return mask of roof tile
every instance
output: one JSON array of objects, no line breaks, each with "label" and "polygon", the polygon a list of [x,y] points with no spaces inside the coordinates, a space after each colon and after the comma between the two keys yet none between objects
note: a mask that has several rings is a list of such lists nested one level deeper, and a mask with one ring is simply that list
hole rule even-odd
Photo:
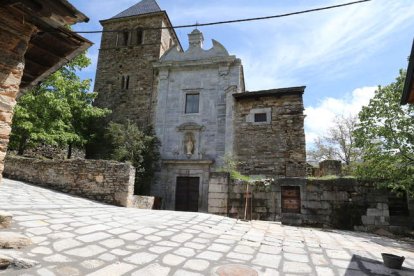
[{"label": "roof tile", "polygon": [[138,3],[125,10],[118,14],[113,17],[112,18],[112,19],[132,16],[140,15],[157,12],[161,11],[160,7],[159,6],[155,0],[143,0]]}]

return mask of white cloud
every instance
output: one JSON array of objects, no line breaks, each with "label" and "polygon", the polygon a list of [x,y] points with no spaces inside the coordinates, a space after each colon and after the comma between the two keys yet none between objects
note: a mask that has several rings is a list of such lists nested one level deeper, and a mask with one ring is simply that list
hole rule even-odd
[{"label": "white cloud", "polygon": [[357,115],[363,106],[368,105],[370,99],[373,97],[377,87],[363,87],[356,89],[344,97],[342,98],[333,98],[329,97],[324,99],[315,106],[310,106],[305,109],[305,128],[307,147],[311,147],[315,138],[323,136],[329,128],[333,126],[333,121],[336,115],[342,115],[346,116],[351,115]]},{"label": "white cloud", "polygon": [[[414,4],[410,1],[391,1],[380,0],[349,7],[299,16],[285,18],[281,21],[273,20],[266,22],[257,22],[246,25],[236,25],[247,33],[250,40],[254,42],[255,47],[248,47],[244,45],[240,52],[244,62],[248,88],[252,90],[263,89],[265,85],[271,85],[266,88],[279,87],[303,82],[305,78],[313,79],[323,77],[327,79],[337,78],[348,73],[361,63],[365,62],[377,52],[393,42],[394,33],[413,26],[412,19],[414,15]],[[262,82],[264,78],[273,78],[272,82]]]},{"label": "white cloud", "polygon": [[[277,87],[306,84],[318,78],[331,80],[346,75],[380,50],[383,49],[395,39],[393,35],[396,31],[409,30],[413,28],[414,4],[412,0],[391,1],[387,0],[378,0],[341,8],[275,19],[209,27],[200,27],[206,34],[206,40],[219,37],[224,46],[230,48],[231,52],[242,58],[245,67],[246,85],[249,90],[267,89]],[[210,1],[166,0],[159,0],[160,7],[167,10],[174,25],[188,24],[198,22],[202,23],[221,20],[273,15],[343,3],[341,0],[319,1],[286,1],[282,3],[272,0],[261,0],[259,5],[255,1],[245,0]],[[79,8],[91,17],[90,24],[81,24],[75,29],[102,29],[97,20],[107,19],[138,2],[139,0],[92,0],[88,1],[79,1]],[[191,29],[177,29],[183,45],[187,45],[186,35]],[[89,35],[97,43],[92,49],[96,50],[99,46],[99,35]]]}]

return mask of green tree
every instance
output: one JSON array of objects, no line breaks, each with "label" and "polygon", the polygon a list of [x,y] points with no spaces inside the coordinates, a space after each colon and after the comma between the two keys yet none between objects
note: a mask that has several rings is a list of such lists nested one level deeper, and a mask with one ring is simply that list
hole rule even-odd
[{"label": "green tree", "polygon": [[401,106],[400,103],[405,77],[405,72],[401,70],[395,82],[383,87],[380,86],[371,100],[368,106],[364,107],[359,114],[360,121],[355,132],[357,146],[363,149],[363,163],[358,167],[357,172],[358,176],[364,179],[369,179],[378,181],[381,186],[390,188],[396,191],[405,191],[414,196],[414,105]]},{"label": "green tree", "polygon": [[89,127],[96,118],[102,117],[109,113],[108,110],[95,107],[91,105],[97,93],[89,93],[90,84],[90,80],[81,80],[76,73],[89,65],[90,61],[84,53],[67,64],[44,81],[39,85],[27,92],[18,99],[18,103],[15,110],[10,141],[10,147],[18,150],[18,154],[23,154],[25,149],[29,147],[35,147],[41,143],[53,145],[68,146],[68,158],[71,158],[72,146],[82,147],[94,136]]},{"label": "green tree", "polygon": [[150,128],[144,131],[140,130],[137,125],[128,120],[123,124],[121,124],[110,122],[107,129],[106,137],[110,142],[112,149],[111,159],[112,159],[122,162],[129,161],[136,168],[135,189],[134,193],[137,194],[144,195],[149,194],[151,184],[153,180],[154,174],[159,158],[159,141],[153,133],[153,130]]}]

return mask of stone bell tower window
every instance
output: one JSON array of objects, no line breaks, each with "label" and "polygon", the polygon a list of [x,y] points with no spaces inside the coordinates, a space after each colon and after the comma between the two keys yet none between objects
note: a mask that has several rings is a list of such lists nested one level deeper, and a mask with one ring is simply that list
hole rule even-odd
[{"label": "stone bell tower window", "polygon": [[122,36],[123,41],[122,39],[123,44],[121,45],[126,46],[128,45],[129,37],[129,32],[127,31],[123,31]]},{"label": "stone bell tower window", "polygon": [[127,74],[126,76],[122,76],[121,79],[121,89],[128,90],[129,88],[129,77]]},{"label": "stone bell tower window", "polygon": [[126,30],[125,30],[117,33],[116,38],[116,46],[127,46],[129,44],[130,36],[130,32]]},{"label": "stone bell tower window", "polygon": [[137,29],[136,32],[136,44],[139,45],[143,44],[144,32],[142,29]]}]

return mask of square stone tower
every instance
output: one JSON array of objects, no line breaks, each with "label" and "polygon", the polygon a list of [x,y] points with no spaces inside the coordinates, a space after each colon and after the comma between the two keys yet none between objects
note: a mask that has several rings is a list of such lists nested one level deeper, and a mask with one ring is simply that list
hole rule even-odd
[{"label": "square stone tower", "polygon": [[121,122],[128,119],[143,128],[151,123],[156,90],[156,79],[152,64],[156,61],[171,47],[176,47],[181,51],[181,46],[179,41],[166,12],[161,10],[155,0],[144,0],[109,19],[100,21],[103,28],[96,75],[95,91],[99,93],[94,105],[112,110],[109,120],[117,122]]}]

